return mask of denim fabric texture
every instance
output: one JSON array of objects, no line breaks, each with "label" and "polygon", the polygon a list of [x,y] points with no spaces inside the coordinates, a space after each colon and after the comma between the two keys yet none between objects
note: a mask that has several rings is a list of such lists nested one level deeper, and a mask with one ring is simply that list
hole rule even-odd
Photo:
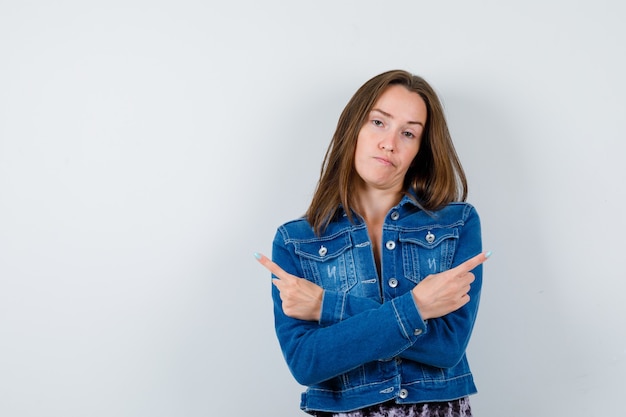
[{"label": "denim fabric texture", "polygon": [[458,310],[440,318],[423,320],[409,291],[429,275],[447,270],[482,252],[480,222],[476,209],[468,203],[453,203],[435,212],[422,211],[408,196],[386,215],[382,233],[381,277],[377,273],[372,246],[365,223],[356,215],[351,223],[344,212],[331,222],[323,235],[318,238],[305,218],[287,222],[278,228],[273,244],[272,259],[287,272],[312,281],[324,289],[320,322],[304,321],[287,317],[282,310],[279,292],[272,286],[276,333],[287,364],[295,379],[307,388],[301,399],[301,407],[305,412],[321,411],[338,412],[354,410],[391,400],[401,403],[419,403],[449,401],[475,393],[476,389],[465,353],[477,315],[482,281],[482,264],[472,271],[476,278],[469,293],[470,302]]}]

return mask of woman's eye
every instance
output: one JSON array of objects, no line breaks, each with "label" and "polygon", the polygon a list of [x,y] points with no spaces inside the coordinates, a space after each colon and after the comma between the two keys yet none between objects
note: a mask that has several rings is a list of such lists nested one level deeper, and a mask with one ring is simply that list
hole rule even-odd
[{"label": "woman's eye", "polygon": [[375,126],[381,126],[383,125],[382,121],[374,119],[372,122]]},{"label": "woman's eye", "polygon": [[405,137],[412,138],[416,137],[415,136],[413,133],[409,132],[405,132],[403,133]]}]

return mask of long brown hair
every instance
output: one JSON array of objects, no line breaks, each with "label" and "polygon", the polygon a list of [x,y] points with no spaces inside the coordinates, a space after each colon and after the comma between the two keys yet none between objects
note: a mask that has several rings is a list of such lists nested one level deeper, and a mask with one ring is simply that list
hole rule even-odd
[{"label": "long brown hair", "polygon": [[354,168],[354,156],[358,135],[374,104],[387,88],[392,85],[402,85],[410,91],[419,94],[426,104],[427,112],[427,121],[421,137],[420,148],[404,178],[404,193],[416,195],[417,202],[423,209],[434,211],[454,201],[465,201],[467,194],[467,180],[450,136],[441,102],[432,87],[422,78],[402,70],[391,70],[373,77],[360,87],[347,104],[339,118],[335,132],[324,157],[319,180],[310,205],[305,215],[317,235],[322,234],[342,205],[348,217],[352,220],[352,208],[355,202],[352,191],[356,172]]}]

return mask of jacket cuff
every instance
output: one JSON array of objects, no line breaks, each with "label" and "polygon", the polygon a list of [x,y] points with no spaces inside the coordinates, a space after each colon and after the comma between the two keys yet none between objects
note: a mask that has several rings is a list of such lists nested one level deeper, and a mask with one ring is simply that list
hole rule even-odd
[{"label": "jacket cuff", "polygon": [[396,298],[391,301],[399,324],[406,338],[414,342],[421,336],[427,333],[427,321],[423,320],[410,291]]},{"label": "jacket cuff", "polygon": [[319,324],[322,326],[327,326],[333,324],[339,320],[341,314],[343,301],[343,297],[337,292],[325,290],[323,292],[320,316]]}]

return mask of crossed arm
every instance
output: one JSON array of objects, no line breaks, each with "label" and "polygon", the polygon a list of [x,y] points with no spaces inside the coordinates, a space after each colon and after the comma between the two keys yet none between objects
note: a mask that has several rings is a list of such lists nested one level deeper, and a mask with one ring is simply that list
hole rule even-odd
[{"label": "crossed arm", "polygon": [[[462,307],[470,301],[469,291],[475,278],[471,271],[488,259],[490,253],[483,252],[457,266],[446,271],[428,276],[411,290],[412,296],[418,310],[424,320],[441,317],[457,310]],[[288,317],[309,321],[320,321],[322,300],[324,290],[319,286],[307,280],[288,273],[278,265],[262,254],[255,254],[259,262],[275,276],[273,283],[280,292],[283,311]]]},{"label": "crossed arm", "polygon": [[[456,365],[463,355],[469,339],[478,308],[478,298],[470,302],[470,288],[472,297],[480,297],[480,282],[474,282],[475,277],[472,271],[489,257],[490,253],[480,253],[467,261],[447,271],[427,277],[408,293],[400,297],[381,304],[371,299],[343,293],[330,292],[307,280],[288,273],[265,256],[259,254],[255,255],[260,263],[273,273],[276,315],[287,318],[277,320],[277,332],[285,356],[294,376],[302,385],[309,385],[338,375],[366,362],[391,358],[396,356],[439,368],[447,368]],[[351,351],[351,355],[338,358],[330,357],[328,352],[344,352]],[[368,349],[352,350],[351,345],[368,341]],[[335,316],[337,310],[333,307],[341,306],[342,317]],[[473,281],[477,288],[471,289]]]}]

